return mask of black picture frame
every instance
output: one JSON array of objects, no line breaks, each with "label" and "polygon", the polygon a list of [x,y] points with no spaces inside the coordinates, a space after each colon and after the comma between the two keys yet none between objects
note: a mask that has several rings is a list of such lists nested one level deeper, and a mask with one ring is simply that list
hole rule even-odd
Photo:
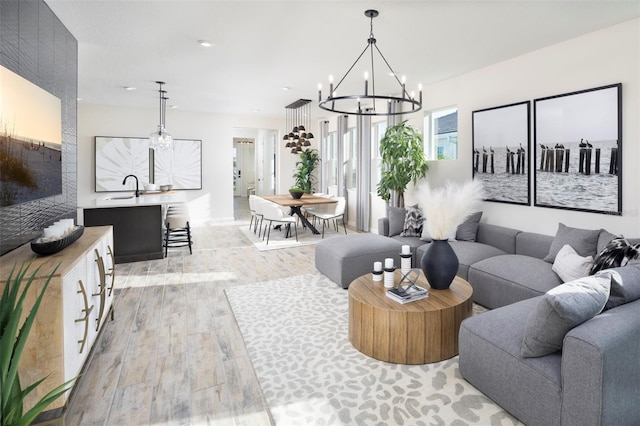
[{"label": "black picture frame", "polygon": [[613,84],[534,100],[534,198],[534,206],[615,215],[622,215],[622,83]]},{"label": "black picture frame", "polygon": [[530,191],[530,176],[529,169],[531,124],[531,101],[526,101],[472,111],[472,136],[473,150],[472,163],[473,177],[483,183],[486,194],[486,201],[523,205],[530,205],[531,198]]},{"label": "black picture frame", "polygon": [[129,174],[137,175],[141,188],[143,183],[153,182],[159,185],[171,183],[174,190],[202,190],[202,141],[195,139],[174,139],[174,150],[155,152],[149,149],[149,139],[133,137],[115,137],[95,136],[94,162],[95,180],[95,192],[115,192],[132,191],[129,185],[122,185],[122,179]]}]

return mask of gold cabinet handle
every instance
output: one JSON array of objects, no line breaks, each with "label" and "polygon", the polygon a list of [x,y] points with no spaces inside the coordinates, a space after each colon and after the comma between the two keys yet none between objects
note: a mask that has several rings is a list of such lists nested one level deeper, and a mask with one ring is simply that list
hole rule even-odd
[{"label": "gold cabinet handle", "polygon": [[114,288],[115,280],[115,256],[109,244],[108,247],[107,245],[109,255],[111,259],[111,267],[108,272],[105,273],[106,276],[110,276],[111,278],[111,284],[108,290],[108,296],[111,297]]},{"label": "gold cabinet handle", "polygon": [[96,331],[99,330],[100,325],[101,321],[103,315],[106,302],[106,280],[104,262],[97,249],[95,249],[96,261],[98,268],[100,277],[99,286],[99,292],[91,295],[100,297],[100,305],[98,314],[96,327]]},{"label": "gold cabinet handle", "polygon": [[86,344],[88,334],[89,324],[89,317],[94,307],[93,304],[90,308],[88,305],[88,300],[86,292],[82,280],[79,280],[79,289],[76,294],[82,294],[84,304],[84,308],[80,311],[84,313],[84,317],[75,320],[76,323],[84,321],[84,334],[82,339],[77,341],[80,345],[79,353],[82,353]]}]

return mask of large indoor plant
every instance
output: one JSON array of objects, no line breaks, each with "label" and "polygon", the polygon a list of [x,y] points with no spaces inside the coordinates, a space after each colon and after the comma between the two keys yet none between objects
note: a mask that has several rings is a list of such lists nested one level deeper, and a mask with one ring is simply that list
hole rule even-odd
[{"label": "large indoor plant", "polygon": [[320,162],[320,158],[317,149],[307,149],[299,153],[300,158],[296,163],[296,168],[293,175],[295,182],[295,187],[301,189],[304,193],[311,194],[315,188],[315,177],[314,172]]},{"label": "large indoor plant", "polygon": [[15,265],[8,278],[0,299],[0,426],[28,426],[51,403],[67,391],[73,379],[55,388],[49,392],[38,401],[28,411],[24,412],[23,405],[25,398],[41,384],[47,377],[41,379],[23,389],[20,383],[18,372],[19,364],[32,326],[46,290],[58,267],[49,275],[28,314],[20,326],[24,310],[27,296],[29,289],[33,283],[39,268],[32,273],[29,278],[25,278],[31,264],[23,265],[16,271]]},{"label": "large indoor plant", "polygon": [[380,142],[379,147],[382,163],[382,174],[377,186],[377,193],[383,200],[389,201],[394,193],[396,198],[391,204],[400,207],[404,207],[404,192],[411,181],[416,184],[418,180],[424,177],[428,168],[425,157],[421,134],[418,130],[403,122],[388,128]]}]

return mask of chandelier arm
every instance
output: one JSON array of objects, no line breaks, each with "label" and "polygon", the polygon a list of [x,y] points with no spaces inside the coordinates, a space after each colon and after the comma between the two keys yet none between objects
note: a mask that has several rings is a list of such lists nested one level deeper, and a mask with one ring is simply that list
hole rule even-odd
[{"label": "chandelier arm", "polygon": [[[337,91],[337,90],[340,85],[355,66],[364,54],[370,47],[370,43],[368,43],[364,50],[362,52],[348,70],[343,76],[335,87],[333,91]],[[333,93],[329,93],[329,98],[333,97]]]},{"label": "chandelier arm", "polygon": [[405,87],[399,79],[396,73],[392,68],[376,44],[376,49],[380,55],[390,71],[402,89],[402,97],[407,96],[407,98],[409,98],[408,94],[406,91]]}]

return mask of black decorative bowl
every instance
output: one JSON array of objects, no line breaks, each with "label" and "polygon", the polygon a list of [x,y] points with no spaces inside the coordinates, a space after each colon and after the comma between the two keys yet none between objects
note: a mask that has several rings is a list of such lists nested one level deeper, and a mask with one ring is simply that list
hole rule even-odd
[{"label": "black decorative bowl", "polygon": [[62,237],[54,240],[44,240],[42,236],[31,241],[31,248],[33,252],[42,255],[49,255],[54,254],[62,250],[80,238],[84,231],[84,226],[76,225],[73,230]]},{"label": "black decorative bowl", "polygon": [[289,191],[293,199],[299,199],[303,196],[304,192],[298,191],[291,191],[291,190]]}]

